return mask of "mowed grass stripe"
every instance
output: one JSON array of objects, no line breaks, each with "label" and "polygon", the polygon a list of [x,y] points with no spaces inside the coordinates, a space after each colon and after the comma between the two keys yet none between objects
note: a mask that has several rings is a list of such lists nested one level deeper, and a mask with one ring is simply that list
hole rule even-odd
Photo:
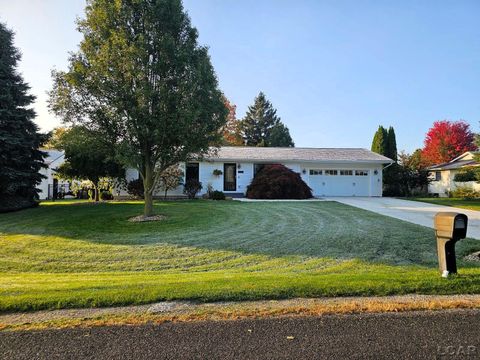
[{"label": "mowed grass stripe", "polygon": [[114,305],[141,304],[165,300],[223,301],[269,299],[279,299],[297,297],[387,295],[412,293],[435,294],[480,293],[480,283],[478,272],[473,269],[465,269],[462,275],[446,280],[439,277],[434,269],[396,268],[384,265],[368,265],[358,263],[353,264],[356,271],[340,271],[327,274],[302,274],[279,272],[228,273],[230,272],[186,273],[168,274],[147,272],[131,273],[35,274],[4,274],[0,291],[0,307],[1,311],[33,310],[63,308],[109,306]]}]

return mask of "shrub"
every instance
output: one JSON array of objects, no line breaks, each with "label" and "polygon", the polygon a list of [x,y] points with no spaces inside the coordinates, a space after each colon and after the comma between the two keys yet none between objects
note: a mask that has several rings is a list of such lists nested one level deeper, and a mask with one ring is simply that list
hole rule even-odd
[{"label": "shrub", "polygon": [[32,200],[31,198],[27,198],[20,196],[4,195],[0,195],[0,213],[15,211],[38,206],[38,201]]},{"label": "shrub", "polygon": [[76,198],[79,199],[87,199],[89,198],[88,191],[87,189],[81,189],[76,191]]},{"label": "shrub", "polygon": [[225,194],[221,191],[216,191],[218,190],[214,191],[213,191],[210,196],[210,199],[215,200],[225,200]]},{"label": "shrub", "polygon": [[209,184],[208,182],[205,194],[201,197],[204,199],[211,199],[214,191],[213,187],[210,182]]},{"label": "shrub", "polygon": [[422,170],[417,170],[398,164],[393,164],[393,165],[385,169],[383,173],[383,196],[414,196],[417,194],[428,193],[428,185],[431,181],[428,176],[428,171]]},{"label": "shrub", "polygon": [[183,171],[176,165],[169,167],[162,172],[159,177],[160,181],[160,187],[164,192],[164,199],[166,199],[169,190],[175,189],[181,185],[183,178]]},{"label": "shrub", "polygon": [[144,195],[144,191],[143,180],[140,178],[136,180],[133,180],[127,183],[127,193],[133,197],[143,199]]},{"label": "shrub", "polygon": [[456,189],[449,192],[449,197],[467,199],[473,199],[480,198],[480,193],[469,187],[465,186],[461,186],[456,188]]},{"label": "shrub", "polygon": [[307,199],[312,197],[311,189],[308,186],[301,178],[299,174],[278,163],[277,165],[265,165],[262,170],[260,170],[247,188],[247,197],[253,199]]},{"label": "shrub", "polygon": [[189,180],[185,183],[183,193],[190,199],[195,199],[195,198],[197,194],[202,188],[202,183],[197,180]]},{"label": "shrub", "polygon": [[465,182],[476,181],[477,179],[477,173],[478,169],[467,168],[467,169],[462,170],[456,174],[455,173],[454,180],[456,182]]},{"label": "shrub", "polygon": [[100,193],[100,199],[104,201],[109,200],[113,200],[113,196],[111,192],[109,191],[105,191],[105,190]]}]

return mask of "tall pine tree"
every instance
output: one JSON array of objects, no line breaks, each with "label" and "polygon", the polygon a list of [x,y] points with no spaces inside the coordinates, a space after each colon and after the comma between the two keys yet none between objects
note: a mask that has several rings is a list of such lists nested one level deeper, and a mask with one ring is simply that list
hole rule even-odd
[{"label": "tall pine tree", "polygon": [[391,125],[388,130],[382,126],[380,126],[375,134],[372,142],[371,151],[385,156],[397,162],[398,158],[395,132],[393,127]]},{"label": "tall pine tree", "polygon": [[30,89],[16,69],[21,56],[19,52],[13,45],[13,32],[7,28],[5,24],[0,23],[0,211],[11,211],[35,205],[38,198],[38,191],[35,187],[41,182],[42,176],[39,171],[43,165],[44,153],[38,149],[45,140],[45,136],[38,133],[38,129],[34,122],[35,112],[30,107],[35,98],[28,93]]},{"label": "tall pine tree", "polygon": [[398,158],[396,140],[395,130],[390,126],[388,130],[382,126],[379,127],[373,138],[371,150],[377,153],[387,157],[395,161],[396,162],[383,170],[383,196],[405,196],[408,192],[408,188],[402,179],[402,177],[406,174],[403,167],[397,163]]},{"label": "tall pine tree", "polygon": [[270,135],[268,142],[268,146],[273,147],[294,147],[294,143],[290,135],[289,130],[284,124],[280,122],[271,128]]},{"label": "tall pine tree", "polygon": [[382,126],[380,126],[375,134],[372,142],[371,151],[386,156],[387,152],[388,142],[388,133],[386,129]]},{"label": "tall pine tree", "polygon": [[267,99],[264,93],[260,92],[258,96],[254,100],[254,104],[249,107],[245,117],[241,122],[242,135],[246,145],[249,146],[254,146],[293,147],[294,145],[288,129],[281,121],[271,103]]},{"label": "tall pine tree", "polygon": [[396,137],[394,129],[391,125],[388,130],[387,137],[387,152],[386,156],[393,160],[397,163],[398,157],[396,141]]}]

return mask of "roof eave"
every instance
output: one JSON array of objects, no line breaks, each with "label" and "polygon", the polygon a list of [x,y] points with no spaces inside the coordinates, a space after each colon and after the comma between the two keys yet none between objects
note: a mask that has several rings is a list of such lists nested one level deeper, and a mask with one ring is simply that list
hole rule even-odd
[{"label": "roof eave", "polygon": [[257,162],[257,163],[261,162],[270,163],[274,162],[291,163],[296,163],[300,162],[305,163],[360,163],[387,164],[395,162],[391,159],[385,160],[380,159],[376,160],[328,160],[294,159],[257,159],[235,158],[204,158],[203,160],[207,161],[216,162]]}]

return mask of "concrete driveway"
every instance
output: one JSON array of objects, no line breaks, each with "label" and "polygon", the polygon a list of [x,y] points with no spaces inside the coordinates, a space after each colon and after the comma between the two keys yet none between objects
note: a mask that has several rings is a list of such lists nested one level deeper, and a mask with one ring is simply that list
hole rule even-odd
[{"label": "concrete driveway", "polygon": [[438,212],[442,211],[463,213],[467,215],[469,220],[468,227],[467,236],[476,239],[480,239],[480,212],[476,211],[419,202],[385,197],[381,198],[353,197],[333,197],[327,199],[374,212],[424,226],[433,228],[434,215]]}]

